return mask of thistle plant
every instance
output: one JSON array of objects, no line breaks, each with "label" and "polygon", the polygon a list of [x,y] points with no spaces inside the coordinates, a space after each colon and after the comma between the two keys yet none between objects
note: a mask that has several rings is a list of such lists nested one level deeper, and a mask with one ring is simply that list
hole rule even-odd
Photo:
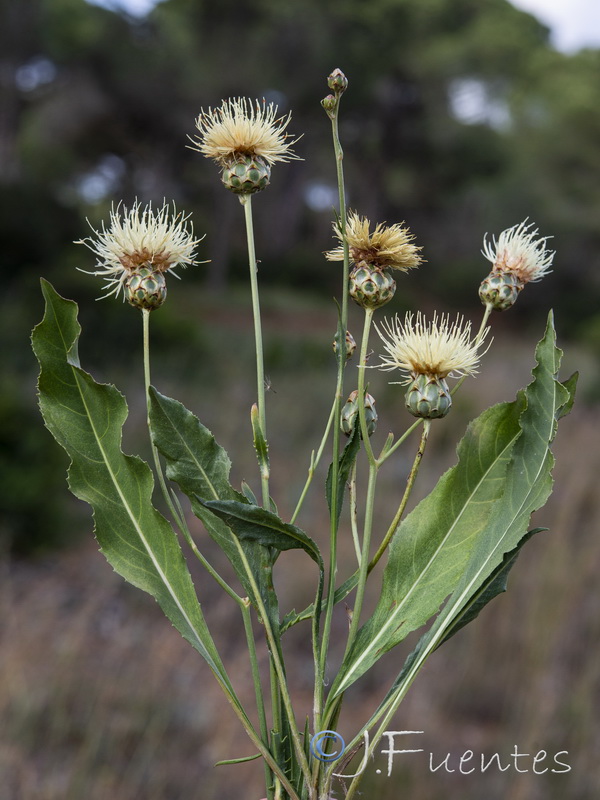
[{"label": "thistle plant", "polygon": [[[532,381],[513,401],[493,406],[470,423],[457,449],[458,461],[409,515],[405,514],[432,429],[452,423],[452,398],[466,379],[485,368],[491,310],[508,310],[525,284],[546,276],[554,256],[527,220],[484,242],[483,254],[494,266],[479,290],[485,311],[476,335],[462,315],[435,312],[428,320],[419,310],[376,320],[380,363],[368,363],[370,328],[401,282],[425,262],[406,224],[375,223],[345,207],[343,157],[337,122],[348,79],[337,69],[328,78],[329,95],[321,102],[331,125],[340,204],[333,225],[336,247],[326,252],[326,260],[341,263],[339,315],[333,347],[336,367],[331,411],[309,459],[306,481],[289,521],[280,516],[271,494],[262,330],[251,198],[268,187],[272,165],[297,158],[291,148],[298,141],[285,132],[292,116],[279,116],[275,106],[240,98],[225,100],[219,108],[199,112],[192,147],[219,164],[223,185],[238,197],[245,212],[258,386],[249,421],[262,491],[260,503],[246,484],[240,492],[229,483],[230,457],[191,411],[151,386],[149,318],[167,299],[167,279],[179,267],[196,264],[201,238],[194,238],[189,218],[164,204],[158,211],[138,203],[113,207],[108,224],[81,241],[98,257],[92,274],[105,280],[104,296],[121,297],[142,311],[145,391],[155,471],[170,520],[153,507],[153,472],[143,460],[121,452],[121,434],[128,407],[115,387],[97,382],[79,366],[77,307],[42,281],[47,313],[33,332],[33,346],[41,367],[38,398],[47,427],[70,456],[69,485],[74,494],[93,506],[96,537],[106,558],[125,579],[155,597],[168,619],[203,657],[252,743],[255,757],[262,757],[267,800],[325,800],[338,795],[355,798],[365,769],[347,775],[350,759],[361,752],[366,766],[427,658],[505,589],[507,577],[523,544],[531,535],[528,519],[550,495],[553,458],[550,449],[558,422],[572,407],[576,378],[558,381],[561,351],[556,348],[551,314],[537,349]],[[243,704],[216,645],[185,561],[193,554],[237,608],[244,631],[256,705],[253,712]],[[344,747],[334,748],[345,692],[385,654],[427,623],[431,623],[391,685],[376,699],[370,718],[356,721]],[[296,707],[286,664],[285,632],[301,624],[315,673],[311,716],[304,719]],[[388,423],[394,427],[380,450],[374,444],[377,413],[366,383],[369,369],[397,372],[398,408]],[[308,588],[303,611],[282,610],[272,582],[279,554],[293,549]],[[382,508],[383,531],[374,523],[379,475],[405,446],[412,450],[412,464],[395,508]],[[314,488],[315,470],[327,451],[331,460],[324,492],[329,510],[329,530],[306,532],[296,525]],[[228,559],[230,570],[216,570],[188,528],[186,503]],[[342,659],[333,656],[332,621],[335,608],[346,603],[349,621]],[[354,573],[338,576],[339,537],[352,538],[358,564]],[[348,297],[365,310],[360,350],[348,329]],[[366,496],[359,497],[357,472],[368,470]],[[368,585],[376,601],[371,615],[363,613]],[[269,670],[261,674],[258,648],[266,648]],[[373,567],[386,555],[382,578],[374,578]],[[340,513],[349,486],[349,518]]]}]

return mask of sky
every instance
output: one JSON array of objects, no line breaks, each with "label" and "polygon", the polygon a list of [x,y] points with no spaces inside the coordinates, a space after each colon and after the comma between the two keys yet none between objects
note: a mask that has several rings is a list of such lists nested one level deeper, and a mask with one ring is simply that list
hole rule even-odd
[{"label": "sky", "polygon": [[[511,0],[512,4],[535,15],[552,30],[552,43],[556,48],[565,52],[574,52],[584,47],[600,47],[600,0]],[[96,4],[111,8],[122,8],[136,16],[142,16],[152,9],[161,0],[87,0]]]},{"label": "sky", "polygon": [[584,47],[600,47],[600,0],[511,0],[513,5],[533,14],[552,30],[552,42],[556,48],[565,52],[573,52]]}]

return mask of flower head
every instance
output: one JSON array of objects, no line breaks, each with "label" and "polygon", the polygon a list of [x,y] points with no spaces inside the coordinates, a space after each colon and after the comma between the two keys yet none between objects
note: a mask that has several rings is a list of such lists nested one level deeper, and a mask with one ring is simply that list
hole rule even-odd
[{"label": "flower head", "polygon": [[529,230],[534,227],[534,223],[527,224],[527,219],[517,225],[503,231],[497,239],[493,237],[491,242],[487,240],[487,233],[484,237],[482,254],[493,264],[493,273],[513,274],[521,288],[525,283],[537,281],[549,273],[555,253],[546,249],[546,244],[549,237],[538,238],[538,229]]},{"label": "flower head", "polygon": [[177,213],[174,205],[171,215],[166,201],[159,210],[153,211],[150,203],[143,208],[137,200],[130,209],[120,204],[110,212],[110,224],[107,229],[103,222],[101,230],[96,230],[90,225],[95,235],[75,242],[85,245],[97,255],[96,269],[89,273],[102,277],[107,281],[105,296],[119,295],[130,279],[142,269],[157,274],[169,272],[173,275],[175,267],[195,264],[194,251],[200,239],[194,239],[191,223],[187,228],[188,217],[181,212]]},{"label": "flower head", "polygon": [[222,102],[221,106],[215,109],[202,110],[196,120],[196,126],[200,135],[195,138],[190,137],[193,148],[225,167],[239,159],[246,157],[262,159],[269,165],[279,162],[284,162],[300,158],[290,149],[299,139],[290,139],[290,134],[284,132],[291,119],[291,113],[277,118],[277,106],[271,103],[249,100],[245,98],[231,98]]},{"label": "flower head", "polygon": [[420,265],[422,261],[419,250],[423,249],[413,244],[413,236],[408,229],[400,224],[388,226],[384,223],[377,224],[373,232],[370,232],[371,222],[365,217],[361,217],[355,212],[349,211],[344,238],[339,222],[333,224],[334,232],[341,244],[333,250],[326,252],[326,258],[331,261],[342,261],[344,257],[343,238],[348,242],[351,261],[358,266],[361,261],[380,269],[392,268],[405,272]]},{"label": "flower head", "polygon": [[409,311],[403,324],[397,315],[392,321],[385,320],[380,327],[375,326],[388,355],[382,355],[379,367],[386,371],[399,369],[410,375],[400,383],[408,384],[419,375],[425,375],[432,378],[439,379],[469,375],[476,373],[481,355],[479,349],[490,328],[485,330],[482,336],[471,340],[471,322],[464,323],[463,317],[458,316],[455,322],[451,323],[448,315],[438,317],[434,314],[432,321],[427,322],[422,314],[418,312],[415,320]]}]

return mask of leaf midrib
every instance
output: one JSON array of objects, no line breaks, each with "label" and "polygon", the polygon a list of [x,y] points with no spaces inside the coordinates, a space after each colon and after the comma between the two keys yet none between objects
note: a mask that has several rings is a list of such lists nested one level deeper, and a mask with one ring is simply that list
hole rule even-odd
[{"label": "leaf midrib", "polygon": [[71,368],[80,397],[81,401],[86,413],[86,418],[92,431],[104,464],[123,506],[159,575],[189,628],[193,633],[199,647],[216,671],[220,671],[210,656],[195,627],[181,604],[177,595],[155,557],[125,497],[122,492],[100,440],[92,419],[81,385],[81,381],[78,372],[80,368],[72,364],[69,359],[69,348],[59,320],[53,308],[54,318],[62,340],[67,362]]},{"label": "leaf midrib", "polygon": [[521,434],[520,428],[503,449],[496,457],[482,476],[464,502],[462,508],[444,537],[427,563],[418,576],[401,602],[394,610],[388,620],[379,630],[367,647],[349,668],[336,693],[339,693],[360,664],[364,661],[367,655],[371,653],[376,644],[392,625],[408,600],[421,582],[437,558],[441,550],[465,511],[471,500],[476,493],[484,479],[509,448],[513,446],[515,442]]}]

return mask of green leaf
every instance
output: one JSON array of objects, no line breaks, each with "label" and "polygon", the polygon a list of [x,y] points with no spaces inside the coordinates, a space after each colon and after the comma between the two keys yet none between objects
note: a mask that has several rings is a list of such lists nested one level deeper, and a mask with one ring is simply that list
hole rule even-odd
[{"label": "green leaf", "polygon": [[373,616],[359,631],[356,642],[344,662],[334,688],[341,691],[360,676],[382,655],[427,621],[439,608],[444,599],[451,593],[467,563],[475,537],[482,532],[495,502],[502,493],[504,476],[512,448],[520,432],[517,419],[524,406],[522,396],[518,401],[494,406],[469,425],[465,436],[458,446],[458,463],[442,477],[433,491],[401,523],[390,545],[388,562],[384,571],[381,596]]},{"label": "green leaf", "polygon": [[323,561],[319,550],[316,544],[305,532],[293,525],[284,522],[275,514],[260,507],[234,501],[209,501],[202,503],[221,518],[241,541],[252,541],[257,542],[265,547],[272,547],[279,551],[294,549],[303,549],[312,559],[322,571]]},{"label": "green leaf", "polygon": [[203,656],[223,683],[231,689],[227,676],[207,627],[177,539],[170,525],[152,506],[153,477],[148,465],[138,457],[124,455],[121,450],[121,431],[128,412],[125,399],[113,386],[96,383],[91,376],[80,368],[77,347],[81,329],[77,321],[77,305],[59,296],[48,282],[42,280],[42,289],[46,302],[45,318],[34,330],[32,338],[33,348],[41,367],[39,382],[39,399],[46,426],[72,459],[68,474],[70,491],[93,507],[95,533],[103,553],[116,571],[132,584],[153,596],[176,628]]},{"label": "green leaf", "polygon": [[[232,500],[246,504],[246,498],[232,487],[229,482],[231,463],[225,450],[217,444],[211,432],[188,410],[179,402],[163,395],[151,386],[150,393],[150,424],[154,443],[167,463],[166,473],[168,478],[176,483],[190,500],[193,512],[203,523],[208,533],[227,556],[248,596],[253,597],[252,585],[235,539],[229,527],[204,505],[204,501],[217,500]],[[256,571],[260,570],[258,553],[248,553],[249,559]]]},{"label": "green leaf", "polygon": [[440,481],[432,493],[401,524],[391,545],[389,560],[385,570],[381,597],[372,618],[361,629],[332,689],[332,696],[343,691],[384,653],[429,619],[448,595],[455,592],[442,613],[450,625],[501,564],[506,553],[514,550],[525,533],[530,515],[545,502],[550,491],[552,458],[549,447],[555,433],[557,420],[571,403],[573,384],[565,387],[555,379],[561,356],[554,343],[554,333],[550,316],[545,337],[536,350],[538,364],[534,370],[534,380],[514,403],[492,407],[472,423],[459,447],[459,462]]},{"label": "green leaf", "polygon": [[[337,502],[337,518],[336,523],[338,526],[343,504],[345,486],[349,479],[349,475],[356,460],[360,447],[360,427],[357,419],[357,422],[339,459]],[[332,474],[333,463],[329,468],[326,480],[326,494],[329,511],[331,512]]]},{"label": "green leaf", "polygon": [[509,573],[513,567],[524,544],[534,535],[539,532],[549,530],[546,528],[538,527],[528,532],[513,550],[505,554],[502,562],[483,584],[476,591],[460,613],[454,618],[443,639],[438,643],[437,648],[450,639],[461,629],[474,620],[488,603],[498,595],[506,591]]},{"label": "green leaf", "polygon": [[233,765],[253,761],[261,757],[261,753],[257,753],[250,756],[244,757],[240,757],[232,759],[221,760],[216,762],[214,766]]},{"label": "green leaf", "polygon": [[[242,543],[252,542],[261,545],[263,549],[270,548],[280,551],[295,549],[303,549],[319,567],[319,580],[317,593],[316,606],[320,613],[313,618],[313,624],[318,627],[318,621],[320,614],[324,577],[324,564],[319,550],[316,544],[305,532],[293,525],[284,522],[276,515],[258,506],[252,506],[233,501],[210,501],[203,504],[221,518]],[[270,572],[267,576],[264,568],[252,572],[262,580],[261,596],[265,599],[274,631],[279,632],[279,619],[275,617],[274,601],[270,593],[272,588]]]},{"label": "green leaf", "polygon": [[552,317],[550,313],[545,336],[536,349],[537,365],[533,372],[534,380],[526,390],[527,406],[520,420],[522,433],[515,446],[507,474],[505,496],[497,503],[486,530],[474,549],[466,569],[456,588],[435,621],[408,658],[400,674],[373,716],[377,717],[383,709],[392,712],[396,708],[425,661],[441,642],[481,587],[495,571],[507,553],[514,552],[522,538],[529,515],[544,502],[551,488],[551,475],[552,457],[548,447],[556,432],[556,423],[573,404],[575,381],[572,377],[562,385],[556,378],[562,353],[556,348]]}]

